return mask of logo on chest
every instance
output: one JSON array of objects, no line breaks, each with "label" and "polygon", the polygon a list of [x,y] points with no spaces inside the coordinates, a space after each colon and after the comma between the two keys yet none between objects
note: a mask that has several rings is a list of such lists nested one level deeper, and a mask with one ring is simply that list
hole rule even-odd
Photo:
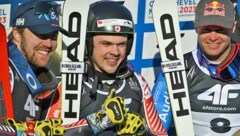
[{"label": "logo on chest", "polygon": [[131,89],[134,90],[139,91],[140,89],[140,88],[137,82],[132,80],[133,79],[130,79],[129,84]]},{"label": "logo on chest", "polygon": [[222,86],[223,85],[217,84],[216,85],[203,92],[197,96],[197,99],[200,100],[204,101],[208,101],[212,103],[212,105],[227,105],[229,100],[233,100],[238,98],[240,89],[240,84],[230,84]]}]

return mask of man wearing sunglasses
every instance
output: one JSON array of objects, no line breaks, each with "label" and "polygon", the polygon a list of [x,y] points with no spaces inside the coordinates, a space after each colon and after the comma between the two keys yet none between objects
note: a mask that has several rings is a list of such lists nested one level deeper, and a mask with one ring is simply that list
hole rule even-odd
[{"label": "man wearing sunglasses", "polygon": [[188,85],[193,119],[195,135],[209,135],[220,136],[224,135],[228,136],[233,135],[236,131],[240,129],[240,110],[239,106],[240,102],[239,96],[240,88],[240,80],[239,73],[240,59],[239,44],[232,44],[230,35],[234,32],[235,28],[234,7],[230,0],[202,0],[197,4],[195,19],[195,28],[198,35],[198,40],[199,44],[198,49],[188,53],[184,56],[186,64]]},{"label": "man wearing sunglasses", "polygon": [[[34,0],[29,2],[23,3],[18,7],[14,13],[12,20],[12,32],[9,34],[8,39],[9,60],[11,80],[12,99],[13,105],[14,119],[9,119],[8,123],[13,126],[16,130],[21,131],[18,122],[27,122],[31,124],[31,121],[39,121],[44,120],[49,117],[46,115],[48,108],[52,105],[50,104],[53,92],[57,88],[58,84],[57,80],[53,73],[46,68],[48,64],[50,59],[54,53],[57,47],[57,43],[58,31],[66,35],[69,33],[59,26],[59,16],[61,12],[60,6],[57,3],[48,1],[38,1]],[[36,122],[35,131],[38,130],[40,134],[44,134],[42,127],[49,126],[50,122]],[[25,129],[25,126],[21,127]]]}]

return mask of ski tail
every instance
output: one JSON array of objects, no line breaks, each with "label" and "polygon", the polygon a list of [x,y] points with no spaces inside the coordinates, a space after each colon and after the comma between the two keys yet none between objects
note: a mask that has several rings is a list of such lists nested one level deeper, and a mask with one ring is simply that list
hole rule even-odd
[{"label": "ski tail", "polygon": [[89,0],[82,1],[76,0],[66,0],[64,4],[63,17],[63,28],[69,31],[69,36],[63,36],[62,53],[61,71],[62,77],[62,93],[61,98],[62,96],[61,116],[63,119],[63,124],[69,124],[78,121],[80,116],[80,110],[81,94],[83,78],[83,74],[85,73],[85,65],[84,60],[85,44],[87,24],[88,13],[89,7]]},{"label": "ski tail", "polygon": [[[176,132],[178,136],[194,136],[193,124],[192,120],[190,103],[187,82],[185,67],[184,65],[182,49],[180,33],[178,17],[178,11],[177,4],[176,0],[155,0],[153,6],[153,15],[155,31],[157,36],[161,58],[162,63],[161,64],[162,71],[166,80],[170,101]],[[184,121],[184,126],[183,124]]]},{"label": "ski tail", "polygon": [[1,34],[0,41],[0,52],[1,56],[0,67],[0,104],[0,124],[6,124],[5,120],[7,119],[5,118],[12,118],[13,116],[12,95],[11,97],[11,93],[10,78],[9,66],[8,57],[7,42],[7,38],[5,29],[3,25],[1,23],[0,26],[0,36]]}]

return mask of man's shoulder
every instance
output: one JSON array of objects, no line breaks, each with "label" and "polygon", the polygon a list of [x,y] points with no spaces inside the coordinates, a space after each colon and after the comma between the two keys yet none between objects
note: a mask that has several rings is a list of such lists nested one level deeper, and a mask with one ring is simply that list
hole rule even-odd
[{"label": "man's shoulder", "polygon": [[136,81],[140,83],[140,84],[144,84],[148,85],[148,83],[145,77],[139,73],[138,72],[134,72],[133,75],[134,76],[129,77]]},{"label": "man's shoulder", "polygon": [[13,61],[9,58],[8,61],[10,71],[16,71],[17,70],[15,65]]},{"label": "man's shoulder", "polygon": [[192,51],[190,52],[189,52],[185,54],[184,55],[184,60],[186,71],[188,71],[188,70],[191,66],[195,65],[195,62],[194,55],[196,51]]},{"label": "man's shoulder", "polygon": [[184,57],[184,59],[186,59],[192,56],[192,52],[194,52],[192,51],[190,52],[189,52],[183,55]]},{"label": "man's shoulder", "polygon": [[131,78],[144,78],[144,76],[139,73],[135,71],[134,71],[132,75],[132,76],[129,77]]}]

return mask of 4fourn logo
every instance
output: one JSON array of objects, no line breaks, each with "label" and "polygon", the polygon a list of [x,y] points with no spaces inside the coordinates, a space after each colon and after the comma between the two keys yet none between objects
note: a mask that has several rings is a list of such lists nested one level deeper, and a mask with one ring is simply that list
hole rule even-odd
[{"label": "4fourn logo", "polygon": [[238,84],[232,84],[226,85],[222,87],[220,84],[216,84],[216,85],[202,93],[197,96],[198,100],[209,101],[211,101],[213,105],[227,105],[227,104],[230,98],[231,99],[237,99],[237,98],[239,95],[238,91],[237,91],[234,93],[235,92],[231,92],[229,91],[233,90],[231,91],[238,90],[240,89],[240,85]]}]

